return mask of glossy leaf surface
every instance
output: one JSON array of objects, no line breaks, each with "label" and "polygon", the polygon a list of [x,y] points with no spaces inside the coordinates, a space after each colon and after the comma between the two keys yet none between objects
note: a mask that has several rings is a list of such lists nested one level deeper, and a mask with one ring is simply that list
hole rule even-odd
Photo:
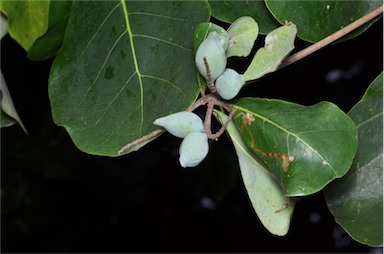
[{"label": "glossy leaf surface", "polygon": [[[339,30],[361,17],[377,8],[383,4],[382,1],[370,0],[357,0],[353,1],[333,0],[322,0],[300,1],[295,0],[291,1],[287,1],[265,0],[266,5],[276,19],[282,24],[288,21],[295,23],[298,29],[298,37],[309,42],[316,42]],[[365,26],[362,30],[360,29],[358,33],[354,33],[354,37],[370,26]]]},{"label": "glossy leaf surface", "polygon": [[291,23],[287,24],[274,30],[267,35],[265,39],[265,46],[257,51],[253,59],[244,74],[246,81],[257,79],[268,73],[275,71],[278,67],[284,58],[293,50],[297,29],[295,25]]},{"label": "glossy leaf surface", "polygon": [[280,26],[277,20],[273,17],[263,1],[243,1],[239,0],[229,1],[222,1],[210,0],[209,3],[212,9],[212,15],[217,19],[221,21],[229,23],[233,23],[237,19],[243,16],[249,16],[255,19],[259,26],[259,30],[260,34],[266,34],[270,32],[276,28]]},{"label": "glossy leaf surface", "polygon": [[[194,61],[193,46],[193,33],[196,25],[209,19],[209,7],[206,2],[178,1],[149,1],[144,3],[140,1],[94,1],[90,2],[74,1],[72,7],[62,49],[53,64],[49,81],[49,93],[54,121],[58,124],[65,127],[78,148],[88,153],[100,155],[117,156],[120,148],[157,129],[153,122],[156,118],[186,109],[192,104],[198,95],[199,89],[196,79],[197,73]],[[145,142],[132,147],[128,152],[135,150],[145,144]]]},{"label": "glossy leaf surface", "polygon": [[[294,207],[294,203],[292,199],[283,195],[283,192],[281,187],[274,177],[270,174],[265,165],[255,153],[247,146],[235,124],[232,120],[226,130],[230,137],[236,150],[239,162],[242,178],[250,200],[257,215],[264,226],[273,234],[281,236],[285,235],[288,231]],[[228,117],[224,114],[220,112],[216,112],[221,123],[225,123]]]},{"label": "glossy leaf surface", "polygon": [[383,242],[383,73],[371,84],[362,100],[347,114],[354,120],[359,132],[359,143],[358,150],[351,169],[344,177],[333,182],[325,190],[325,195],[328,206],[338,223],[356,240],[362,243],[373,246],[382,246]]},{"label": "glossy leaf surface", "polygon": [[349,170],[357,148],[357,132],[355,124],[345,113],[332,103],[323,102],[310,106],[304,106],[284,101],[254,98],[241,98],[234,103],[239,108],[235,115],[236,123],[245,141],[252,150],[261,157],[268,166],[270,171],[282,186],[284,194],[288,196],[300,196],[307,195],[317,192],[334,179],[342,176]]}]

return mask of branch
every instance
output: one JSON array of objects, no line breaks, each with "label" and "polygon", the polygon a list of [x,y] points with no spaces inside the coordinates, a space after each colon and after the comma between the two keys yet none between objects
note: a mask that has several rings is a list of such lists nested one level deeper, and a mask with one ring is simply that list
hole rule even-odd
[{"label": "branch", "polygon": [[337,40],[356,29],[374,18],[379,15],[383,12],[383,6],[382,6],[362,17],[350,24],[327,37],[308,47],[300,51],[289,57],[280,65],[279,70],[315,52]]},{"label": "branch", "polygon": [[118,152],[118,155],[122,155],[125,151],[132,147],[137,145],[150,139],[161,133],[165,129],[156,129],[156,130],[148,134],[137,139],[121,148]]}]

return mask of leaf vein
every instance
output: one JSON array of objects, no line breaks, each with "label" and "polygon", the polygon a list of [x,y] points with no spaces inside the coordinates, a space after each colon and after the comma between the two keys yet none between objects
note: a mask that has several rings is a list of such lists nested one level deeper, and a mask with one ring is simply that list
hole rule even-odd
[{"label": "leaf vein", "polygon": [[118,92],[112,99],[107,106],[99,118],[95,123],[94,125],[97,125],[106,113],[113,103],[118,97],[126,87],[134,76],[135,76],[136,72],[133,72],[132,74],[127,80],[122,87]]},{"label": "leaf vein", "polygon": [[170,45],[178,47],[188,51],[192,51],[192,49],[188,48],[173,42],[167,41],[169,40],[162,39],[152,36],[141,34],[135,34],[132,36],[146,38],[162,42],[163,43],[170,44]]},{"label": "leaf vein", "polygon": [[99,78],[107,62],[108,61],[111,54],[115,48],[118,43],[125,34],[126,32],[125,30],[118,38],[112,46],[108,52],[108,53],[104,61],[97,74],[95,78],[87,89],[85,95],[81,101],[79,105],[81,105],[85,100],[87,96],[95,84],[96,82]]},{"label": "leaf vein", "polygon": [[181,90],[180,88],[175,85],[171,82],[165,79],[158,77],[150,75],[144,75],[143,73],[142,77],[144,78],[148,78],[158,80],[168,84],[172,86],[174,89]]},{"label": "leaf vein", "polygon": [[380,113],[374,115],[364,121],[359,123],[357,126],[357,128],[359,128],[363,125],[367,124],[368,122],[373,120],[378,117],[382,117],[383,113],[384,112],[380,112]]},{"label": "leaf vein", "polygon": [[174,20],[179,21],[184,21],[185,19],[178,18],[170,16],[163,15],[151,13],[141,12],[131,12],[130,15],[137,15],[150,16],[157,17],[161,18]]},{"label": "leaf vein", "polygon": [[100,25],[94,34],[88,42],[81,54],[79,55],[78,59],[81,59],[82,57],[88,49],[91,44],[99,32],[106,22],[110,17],[112,14],[117,8],[120,4],[119,2],[110,12],[105,18]]},{"label": "leaf vein", "polygon": [[[141,123],[145,122],[144,121],[144,103],[143,86],[142,75],[141,75],[139,67],[134,43],[133,38],[133,33],[131,28],[129,19],[129,15],[126,4],[125,5],[125,0],[121,0],[121,1],[123,8],[124,16],[127,30],[129,37],[132,55],[135,69],[138,76],[139,81],[140,93],[140,111]],[[142,131],[143,124],[140,125],[140,126],[140,134]]]}]

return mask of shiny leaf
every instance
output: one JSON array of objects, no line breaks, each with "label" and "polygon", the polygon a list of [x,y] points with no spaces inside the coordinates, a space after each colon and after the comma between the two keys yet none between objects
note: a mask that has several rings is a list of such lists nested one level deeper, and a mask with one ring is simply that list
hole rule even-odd
[{"label": "shiny leaf", "polygon": [[344,177],[333,182],[325,190],[325,195],[328,206],[331,212],[335,217],[336,221],[357,241],[372,246],[383,246],[383,74],[381,73],[370,86],[362,99],[348,114],[355,122],[357,126],[359,135],[359,144],[356,156],[351,169]]},{"label": "shiny leaf", "polygon": [[288,196],[298,196],[307,195],[317,192],[334,179],[342,176],[349,170],[357,148],[357,132],[356,127],[352,120],[334,104],[327,102],[323,102],[310,106],[304,106],[284,101],[254,98],[241,98],[234,103],[238,108],[235,117],[236,123],[245,141],[252,150],[261,157],[268,166],[270,171],[277,179],[282,186],[284,194]]},{"label": "shiny leaf", "polygon": [[285,25],[274,30],[267,35],[265,39],[265,46],[257,51],[252,61],[245,72],[244,75],[247,81],[252,80],[259,78],[268,73],[275,71],[285,57],[293,50],[297,29],[295,25],[291,23]]},{"label": "shiny leaf", "polygon": [[[295,23],[298,29],[298,37],[309,42],[316,42],[339,30],[361,17],[377,8],[383,4],[382,1],[370,0],[353,0],[355,1],[333,0],[287,1],[265,0],[266,5],[276,19],[282,24],[288,21]],[[351,36],[347,35],[351,38],[361,33],[368,28],[373,21],[356,32]]]}]

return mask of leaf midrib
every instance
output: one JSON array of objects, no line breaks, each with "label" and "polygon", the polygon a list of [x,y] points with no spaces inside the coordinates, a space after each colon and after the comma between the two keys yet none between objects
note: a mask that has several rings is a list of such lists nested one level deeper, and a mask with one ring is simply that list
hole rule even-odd
[{"label": "leaf midrib", "polygon": [[[143,102],[144,104],[143,89],[143,85],[142,76],[139,69],[138,62],[136,56],[135,46],[133,40],[133,35],[130,24],[128,11],[125,2],[125,0],[121,0],[122,7],[123,9],[125,22],[130,43],[133,61],[134,63],[135,71],[137,75],[139,80],[140,92],[140,113],[141,121],[143,124],[144,120],[144,107]],[[142,132],[142,126],[143,126],[141,123],[140,128],[140,135]]]}]

